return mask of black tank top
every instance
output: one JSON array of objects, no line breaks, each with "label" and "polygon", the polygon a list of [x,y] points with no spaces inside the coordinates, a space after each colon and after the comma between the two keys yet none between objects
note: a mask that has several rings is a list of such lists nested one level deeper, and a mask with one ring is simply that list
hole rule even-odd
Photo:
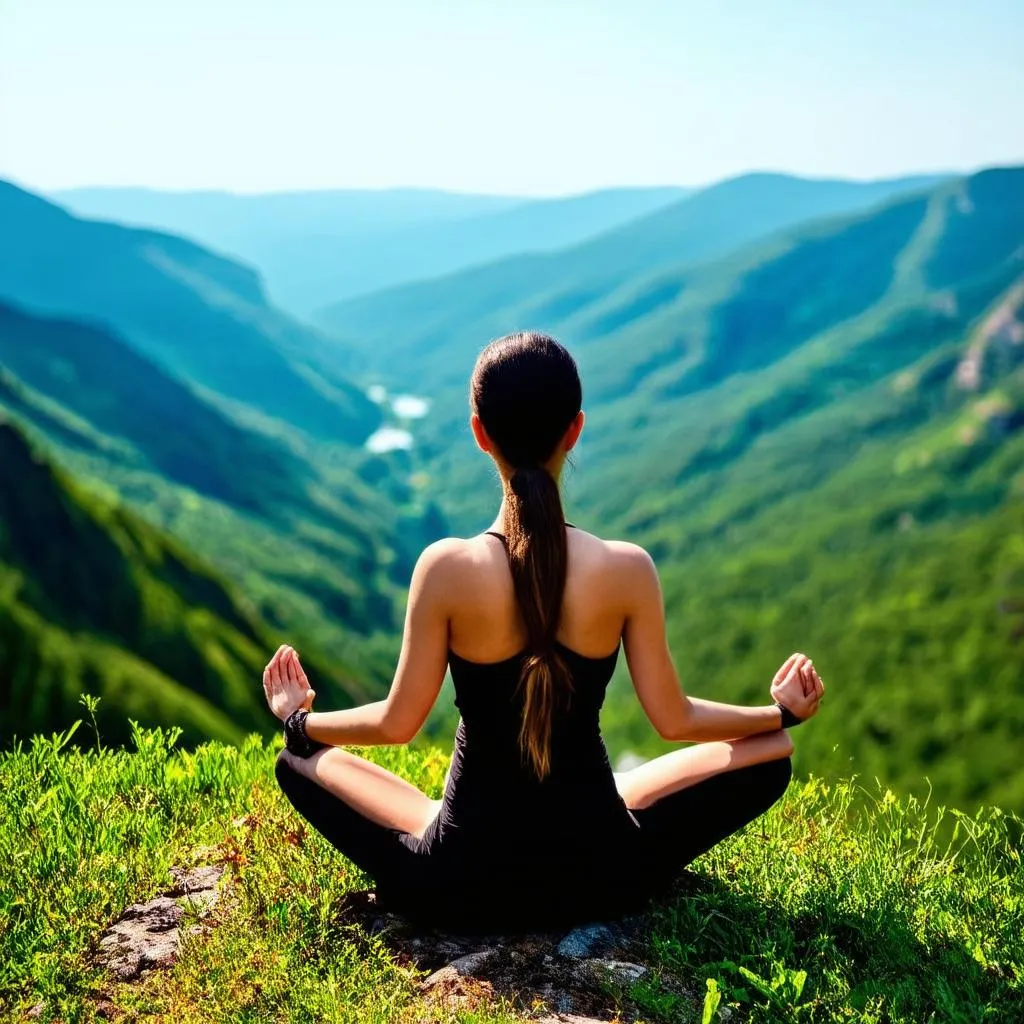
[{"label": "black tank top", "polygon": [[491,868],[496,869],[494,839],[500,837],[500,847],[518,872],[528,872],[530,859],[523,856],[542,846],[545,873],[550,879],[553,857],[571,853],[585,834],[593,848],[595,834],[607,841],[634,831],[635,822],[619,796],[599,725],[600,710],[618,658],[618,648],[603,658],[586,657],[558,642],[557,648],[569,667],[572,686],[568,702],[554,708],[551,737],[551,770],[543,780],[538,779],[531,765],[521,755],[518,738],[523,708],[520,680],[525,651],[496,663],[471,662],[449,650],[449,664],[460,718],[438,825],[440,845],[486,846]]}]

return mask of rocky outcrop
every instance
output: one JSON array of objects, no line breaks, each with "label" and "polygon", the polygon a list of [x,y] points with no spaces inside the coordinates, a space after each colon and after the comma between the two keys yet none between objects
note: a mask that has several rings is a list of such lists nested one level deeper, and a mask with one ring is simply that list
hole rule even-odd
[{"label": "rocky outcrop", "polygon": [[[649,925],[642,917],[614,923],[594,923],[563,933],[520,935],[463,936],[415,931],[397,917],[373,915],[373,900],[351,909],[368,930],[381,936],[399,959],[427,972],[419,987],[425,1000],[453,1013],[471,1010],[497,998],[508,1001],[526,1016],[547,1024],[591,1024],[638,1019],[639,1011],[629,996],[633,985],[652,975],[652,968],[642,962]],[[659,975],[660,987],[672,987],[672,980]],[[679,995],[689,994],[677,987]]]},{"label": "rocky outcrop", "polygon": [[[98,957],[113,976],[122,981],[134,980],[147,971],[172,965],[176,959],[181,938],[181,926],[187,906],[195,907],[201,917],[209,913],[219,898],[217,884],[223,872],[222,866],[207,866],[190,870],[171,868],[173,885],[163,893],[146,902],[129,906],[104,932],[99,942]],[[202,930],[201,923],[191,926],[190,931]]]}]

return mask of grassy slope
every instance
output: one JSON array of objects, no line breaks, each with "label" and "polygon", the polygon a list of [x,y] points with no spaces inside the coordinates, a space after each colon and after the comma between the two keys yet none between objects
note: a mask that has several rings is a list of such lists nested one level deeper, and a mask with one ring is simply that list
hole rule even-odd
[{"label": "grassy slope", "polygon": [[[31,747],[0,755],[0,856],[9,867],[0,882],[0,1014],[16,1020],[41,999],[46,1020],[96,1020],[94,994],[109,988],[89,959],[101,930],[122,908],[164,889],[169,866],[215,861],[226,863],[232,899],[220,901],[212,930],[187,938],[175,967],[110,993],[115,1007],[128,1016],[185,1023],[230,1020],[385,1022],[418,1021],[506,1022],[521,1018],[514,1005],[489,1005],[459,1014],[425,1006],[417,995],[414,973],[339,911],[342,897],[366,880],[295,817],[272,779],[273,751],[254,738],[237,748],[208,743],[192,753],[177,751],[167,733],[140,732],[133,751],[60,750],[62,737],[36,737]],[[1015,1022],[1024,1014],[1024,878],[1015,834],[1021,825],[996,811],[948,816],[936,830],[937,813],[880,791],[867,799],[850,783],[825,784],[813,779],[794,783],[783,802],[756,826],[699,860],[686,886],[652,916],[648,961],[655,970],[633,993],[650,1021],[699,1020],[700,1001],[678,996],[669,974],[702,995],[708,978],[717,982],[734,1021],[851,1021],[917,1024],[925,1020]],[[370,752],[376,760],[436,794],[442,785],[446,760],[438,752],[385,748]]]},{"label": "grassy slope", "polygon": [[[18,484],[0,493],[0,743],[35,731],[66,727],[76,716],[78,695],[84,691],[102,696],[103,725],[111,741],[128,739],[127,715],[145,724],[179,723],[192,744],[210,736],[231,740],[270,726],[259,683],[262,668],[277,642],[273,632],[237,594],[195,557],[118,504],[101,499],[43,461],[12,426],[0,420],[0,473]],[[332,699],[342,704],[367,694],[344,660],[324,667],[313,652],[317,671]]]}]

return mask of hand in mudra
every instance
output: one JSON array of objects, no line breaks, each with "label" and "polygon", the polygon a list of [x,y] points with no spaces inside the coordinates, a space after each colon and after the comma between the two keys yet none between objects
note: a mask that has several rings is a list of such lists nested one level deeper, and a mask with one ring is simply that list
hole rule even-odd
[{"label": "hand in mudra", "polygon": [[791,655],[775,675],[770,690],[772,699],[783,705],[802,720],[812,717],[818,711],[819,703],[824,692],[824,686],[811,661],[807,656],[799,653]]},{"label": "hand in mudra", "polygon": [[268,664],[263,675],[264,692],[269,706],[274,715],[282,721],[299,708],[310,708],[316,693],[311,687],[294,649],[286,645],[282,645]]}]

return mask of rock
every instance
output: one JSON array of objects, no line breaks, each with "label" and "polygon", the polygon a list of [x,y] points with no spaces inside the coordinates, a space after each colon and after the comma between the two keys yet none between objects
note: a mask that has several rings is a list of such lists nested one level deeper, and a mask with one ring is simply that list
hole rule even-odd
[{"label": "rock", "polygon": [[[221,866],[208,866],[187,871],[179,868],[171,868],[173,885],[162,894],[147,902],[131,905],[105,931],[99,942],[98,957],[113,975],[123,981],[133,980],[145,971],[169,966],[175,962],[180,943],[180,926],[187,906],[198,907],[201,915],[207,914],[219,898],[216,886],[223,872]],[[192,933],[202,929],[196,926],[188,930]]]},{"label": "rock", "polygon": [[623,961],[596,958],[592,958],[585,961],[588,967],[599,976],[625,987],[637,981],[647,973],[648,968],[642,965]]},{"label": "rock", "polygon": [[549,984],[539,987],[537,994],[538,998],[561,1019],[575,1019],[577,1015],[573,1012],[576,1008],[576,1000],[570,992],[557,989]]},{"label": "rock", "polygon": [[586,959],[607,951],[616,943],[616,937],[608,926],[601,924],[591,924],[574,929],[562,938],[557,947],[558,955],[579,959]]},{"label": "rock", "polygon": [[608,1024],[608,1020],[601,1020],[597,1018],[570,1013],[560,1013],[552,1015],[546,1015],[541,1018],[537,1018],[536,1024]]},{"label": "rock", "polygon": [[[629,998],[629,987],[648,972],[640,962],[647,945],[649,919],[639,915],[623,920],[593,923],[565,933],[466,935],[424,931],[410,922],[389,932],[385,938],[392,952],[428,975],[419,987],[427,1003],[460,1012],[489,1004],[495,997],[503,1000],[531,1019],[539,1018],[548,1024],[608,1024],[611,1020],[634,1021],[643,1015]],[[367,915],[363,923],[369,925],[378,915]]]},{"label": "rock", "polygon": [[26,1016],[31,1019],[35,1019],[41,1016],[45,1008],[45,1003],[41,1001],[37,1003],[27,1011]]},{"label": "rock", "polygon": [[216,892],[216,885],[222,875],[224,870],[222,865],[210,865],[186,871],[180,868],[173,867],[169,870],[174,883],[170,889],[166,890],[165,895],[178,897],[208,892]]},{"label": "rock", "polygon": [[478,973],[494,955],[499,954],[497,949],[484,949],[464,955],[453,961],[449,966],[462,976],[469,976]]},{"label": "rock", "polygon": [[171,965],[176,957],[179,943],[178,924],[183,914],[183,908],[170,897],[158,897],[148,904],[138,904],[128,908],[124,915],[109,928],[100,941],[99,952],[109,971],[122,981],[131,980],[139,976],[144,970]]},{"label": "rock", "polygon": [[434,972],[424,980],[421,986],[423,991],[429,991],[456,978],[463,977],[473,977],[485,967],[490,959],[500,951],[492,948],[488,948],[460,956],[445,966]]}]

